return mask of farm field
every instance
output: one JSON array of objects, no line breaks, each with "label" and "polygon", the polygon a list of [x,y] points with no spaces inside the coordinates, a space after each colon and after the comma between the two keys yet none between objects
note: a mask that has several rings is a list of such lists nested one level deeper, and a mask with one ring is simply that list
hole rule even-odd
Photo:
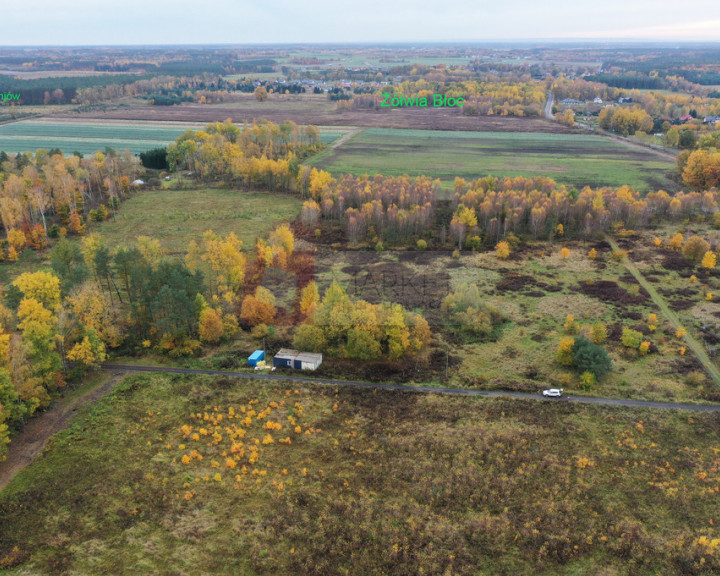
[{"label": "farm field", "polygon": [[490,174],[497,176],[548,176],[561,183],[578,187],[620,186],[626,184],[640,191],[647,192],[658,189],[673,190],[678,186],[667,177],[673,169],[673,163],[651,151],[632,148],[607,138],[581,134],[558,134],[483,132],[463,132],[404,130],[370,128],[345,142],[341,147],[326,151],[310,159],[309,163],[333,173],[403,175],[427,175],[439,178],[446,188],[451,188],[456,175],[470,180]]},{"label": "farm field", "polygon": [[398,392],[373,392],[279,383],[268,386],[221,378],[160,375],[128,376],[110,396],[83,410],[67,430],[56,436],[43,457],[20,473],[0,495],[0,561],[6,574],[205,574],[439,574],[478,575],[527,574],[566,576],[581,574],[625,575],[630,564],[635,575],[710,575],[720,570],[720,562],[711,542],[718,537],[715,477],[720,444],[718,415],[596,407],[500,399],[455,398]]},{"label": "farm field", "polygon": [[[29,151],[34,151],[39,148],[49,149],[57,147],[67,154],[78,151],[84,154],[89,154],[109,146],[120,151],[128,149],[135,154],[153,148],[165,146],[179,137],[188,129],[201,130],[206,127],[206,123],[140,121],[136,122],[112,121],[59,121],[39,119],[0,125],[0,149],[9,153]],[[322,141],[328,143],[345,134],[350,128],[334,127],[323,127],[321,134]]]},{"label": "farm field", "polygon": [[121,151],[128,149],[135,154],[149,149],[167,145],[181,135],[188,129],[202,129],[204,124],[140,122],[136,123],[120,122],[82,122],[45,120],[41,119],[18,122],[0,126],[0,149],[9,153],[14,152],[34,151],[39,148],[49,149],[57,147],[67,154],[71,154],[76,151],[86,154],[104,150],[108,146]]},{"label": "farm field", "polygon": [[257,102],[252,94],[234,94],[228,101],[218,104],[206,104],[184,103],[179,106],[152,106],[143,101],[135,101],[129,106],[108,106],[106,110],[96,110],[73,114],[71,118],[81,121],[93,119],[108,120],[141,121],[204,122],[223,121],[229,117],[237,124],[261,117],[277,123],[292,120],[299,124],[312,124],[320,126],[358,126],[392,128],[444,130],[559,133],[574,133],[574,129],[537,117],[479,116],[463,116],[458,109],[443,108],[375,110],[338,110],[336,104],[328,100],[327,96],[314,94],[288,95],[272,94],[266,102]]}]

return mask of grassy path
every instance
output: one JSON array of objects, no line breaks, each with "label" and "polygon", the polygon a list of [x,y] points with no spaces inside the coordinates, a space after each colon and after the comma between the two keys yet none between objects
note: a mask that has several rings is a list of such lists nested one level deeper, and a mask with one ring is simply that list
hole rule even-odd
[{"label": "grassy path", "polygon": [[66,428],[68,424],[78,409],[99,399],[109,393],[112,389],[122,378],[125,374],[116,371],[111,373],[105,372],[89,384],[57,401],[45,412],[30,419],[21,432],[13,436],[9,448],[9,452],[6,460],[0,464],[0,492],[23,469],[31,463],[42,453],[51,437]]},{"label": "grassy path", "polygon": [[[635,264],[627,256],[623,261],[626,268],[635,278],[638,282],[648,293],[651,297],[653,301],[676,329],[682,327],[686,329],[683,325],[680,319],[674,311],[670,309],[667,303],[664,299],[644,277]],[[714,364],[701,343],[692,335],[688,332],[682,337],[688,347],[697,357],[716,384],[720,385],[720,370]],[[606,235],[606,239],[614,251],[620,249],[613,239]]]},{"label": "grassy path", "polygon": [[334,150],[338,148],[344,144],[350,139],[366,130],[366,128],[360,127],[356,127],[335,141],[329,147]]}]

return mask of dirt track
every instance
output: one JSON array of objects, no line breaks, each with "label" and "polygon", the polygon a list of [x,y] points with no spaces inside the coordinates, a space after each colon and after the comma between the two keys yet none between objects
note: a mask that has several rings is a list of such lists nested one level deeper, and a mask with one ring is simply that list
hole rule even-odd
[{"label": "dirt track", "polygon": [[7,460],[0,464],[0,492],[23,469],[37,458],[42,452],[52,436],[66,428],[69,422],[77,410],[82,406],[93,402],[106,395],[121,380],[124,373],[116,371],[107,374],[95,387],[80,395],[58,401],[46,412],[30,420],[23,430],[12,438]]}]

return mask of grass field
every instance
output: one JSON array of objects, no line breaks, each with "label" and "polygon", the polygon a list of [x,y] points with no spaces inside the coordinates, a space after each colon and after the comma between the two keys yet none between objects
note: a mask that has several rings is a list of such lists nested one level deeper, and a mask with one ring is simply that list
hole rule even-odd
[{"label": "grass field", "polygon": [[[275,225],[293,220],[299,212],[302,201],[294,197],[277,194],[211,188],[198,190],[163,190],[142,192],[123,202],[116,216],[102,223],[91,223],[89,231],[100,233],[106,245],[112,249],[118,246],[132,244],[141,234],[159,239],[165,252],[172,255],[184,255],[191,240],[199,241],[206,230],[211,229],[222,236],[234,231],[246,249],[251,250],[257,237],[266,237]],[[28,249],[21,254],[20,261],[14,264],[0,263],[0,283],[8,283],[21,274],[49,265],[49,252],[36,252]]]},{"label": "grass field", "polygon": [[459,132],[370,128],[348,140],[339,148],[323,152],[311,159],[310,163],[333,173],[409,175],[425,174],[440,178],[446,188],[451,187],[455,176],[472,179],[490,174],[497,176],[548,176],[560,182],[579,187],[618,186],[626,184],[645,192],[657,189],[675,190],[676,184],[666,177],[674,168],[671,162],[652,152],[630,147],[606,138],[580,134],[551,134],[495,132]]},{"label": "grass field", "polygon": [[717,575],[720,559],[712,539],[719,538],[717,494],[718,415],[608,408],[504,399],[481,399],[276,384],[260,386],[243,381],[174,375],[130,376],[108,397],[81,413],[68,430],[55,437],[44,457],[20,473],[0,495],[0,565],[7,576],[76,574],[297,575],[363,574],[368,576],[421,574],[574,576],[579,575]]},{"label": "grass field", "polygon": [[104,238],[109,247],[133,242],[140,235],[151,236],[160,240],[165,250],[170,253],[184,253],[190,240],[199,240],[206,230],[210,229],[223,236],[233,231],[243,241],[246,248],[251,250],[257,237],[264,237],[275,224],[294,219],[300,210],[301,200],[290,196],[259,192],[246,192],[224,189],[203,189],[199,190],[165,190],[144,192],[123,203],[116,217],[98,226],[97,230]]}]

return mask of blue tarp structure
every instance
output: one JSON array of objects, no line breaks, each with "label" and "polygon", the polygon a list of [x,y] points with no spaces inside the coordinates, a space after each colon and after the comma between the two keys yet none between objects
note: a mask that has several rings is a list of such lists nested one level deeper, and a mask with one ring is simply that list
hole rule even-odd
[{"label": "blue tarp structure", "polygon": [[263,350],[256,350],[248,359],[248,366],[256,366],[259,361],[263,361],[265,357],[265,354]]}]

